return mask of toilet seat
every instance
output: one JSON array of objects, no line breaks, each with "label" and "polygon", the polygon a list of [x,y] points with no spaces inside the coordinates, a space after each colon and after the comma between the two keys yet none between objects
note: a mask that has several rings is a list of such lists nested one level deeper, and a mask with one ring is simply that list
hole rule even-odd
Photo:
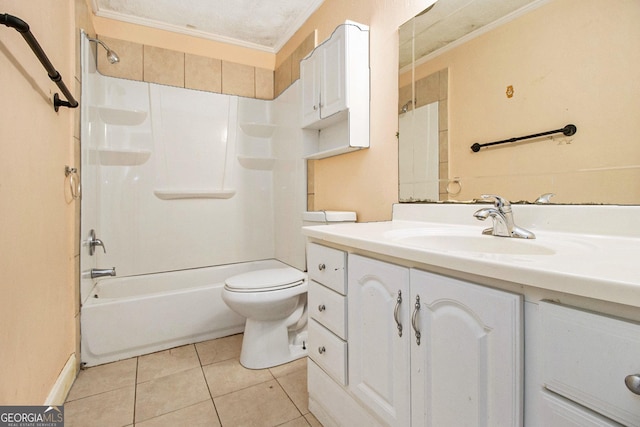
[{"label": "toilet seat", "polygon": [[304,273],[291,267],[258,270],[233,276],[225,280],[225,289],[234,292],[263,292],[287,289],[303,284],[306,277]]}]

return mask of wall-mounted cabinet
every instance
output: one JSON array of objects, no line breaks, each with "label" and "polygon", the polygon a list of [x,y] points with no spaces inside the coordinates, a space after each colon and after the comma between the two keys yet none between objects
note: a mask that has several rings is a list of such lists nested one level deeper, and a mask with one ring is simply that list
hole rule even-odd
[{"label": "wall-mounted cabinet", "polygon": [[312,53],[300,62],[302,119],[302,126],[306,131],[304,154],[308,159],[319,159],[369,147],[369,30],[367,26],[349,21],[335,29],[330,38],[314,49]]}]

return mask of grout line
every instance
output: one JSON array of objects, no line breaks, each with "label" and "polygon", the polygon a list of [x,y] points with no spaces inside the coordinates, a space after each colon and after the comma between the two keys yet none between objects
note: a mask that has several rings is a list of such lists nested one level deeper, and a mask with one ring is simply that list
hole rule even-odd
[{"label": "grout line", "polygon": [[139,364],[139,357],[136,357],[136,372],[134,380],[134,395],[132,425],[135,425],[136,415],[137,392],[138,382],[137,383]]},{"label": "grout line", "polygon": [[214,399],[212,395],[211,389],[207,380],[207,378],[204,372],[204,366],[202,365],[202,361],[197,347],[194,342],[194,348],[196,352],[200,366],[201,372],[203,376],[208,392],[209,392],[210,400],[214,408],[215,413],[219,423],[221,427],[222,425],[222,421],[220,417],[219,412],[215,404]]},{"label": "grout line", "polygon": [[[284,392],[287,397],[299,413],[300,415],[304,417],[304,415],[293,400],[285,388],[280,382],[278,379],[279,378],[275,378],[277,382],[281,388]],[[280,377],[283,378],[289,375],[285,375],[284,377]]]}]

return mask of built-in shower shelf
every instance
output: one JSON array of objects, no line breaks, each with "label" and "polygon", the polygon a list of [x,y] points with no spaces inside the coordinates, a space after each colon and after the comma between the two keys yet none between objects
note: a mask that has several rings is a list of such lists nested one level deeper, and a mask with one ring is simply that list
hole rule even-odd
[{"label": "built-in shower shelf", "polygon": [[237,191],[233,189],[179,189],[158,189],[154,190],[155,196],[163,200],[188,199],[227,199],[233,197]]},{"label": "built-in shower shelf", "polygon": [[97,109],[101,120],[107,124],[133,126],[143,123],[147,116],[147,111],[131,109],[125,109],[102,106],[98,106]]},{"label": "built-in shower shelf", "polygon": [[247,169],[262,170],[272,170],[275,163],[275,158],[248,157],[246,156],[238,156],[238,160],[241,165],[242,166]]},{"label": "built-in shower shelf", "polygon": [[244,122],[239,124],[244,133],[249,136],[263,138],[270,138],[272,135],[277,125],[252,122]]},{"label": "built-in shower shelf", "polygon": [[98,148],[97,150],[99,158],[99,164],[107,166],[134,166],[143,164],[150,158],[151,152],[150,150],[136,149],[125,149],[103,148]]}]

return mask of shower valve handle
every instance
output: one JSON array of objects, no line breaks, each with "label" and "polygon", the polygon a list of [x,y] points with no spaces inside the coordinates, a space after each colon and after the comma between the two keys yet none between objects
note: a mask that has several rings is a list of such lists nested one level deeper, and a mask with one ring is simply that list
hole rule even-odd
[{"label": "shower valve handle", "polygon": [[94,229],[90,230],[89,237],[87,241],[89,248],[89,255],[92,256],[95,252],[95,247],[97,246],[101,246],[105,254],[106,254],[106,249],[104,244],[100,239],[96,238],[95,231]]}]

